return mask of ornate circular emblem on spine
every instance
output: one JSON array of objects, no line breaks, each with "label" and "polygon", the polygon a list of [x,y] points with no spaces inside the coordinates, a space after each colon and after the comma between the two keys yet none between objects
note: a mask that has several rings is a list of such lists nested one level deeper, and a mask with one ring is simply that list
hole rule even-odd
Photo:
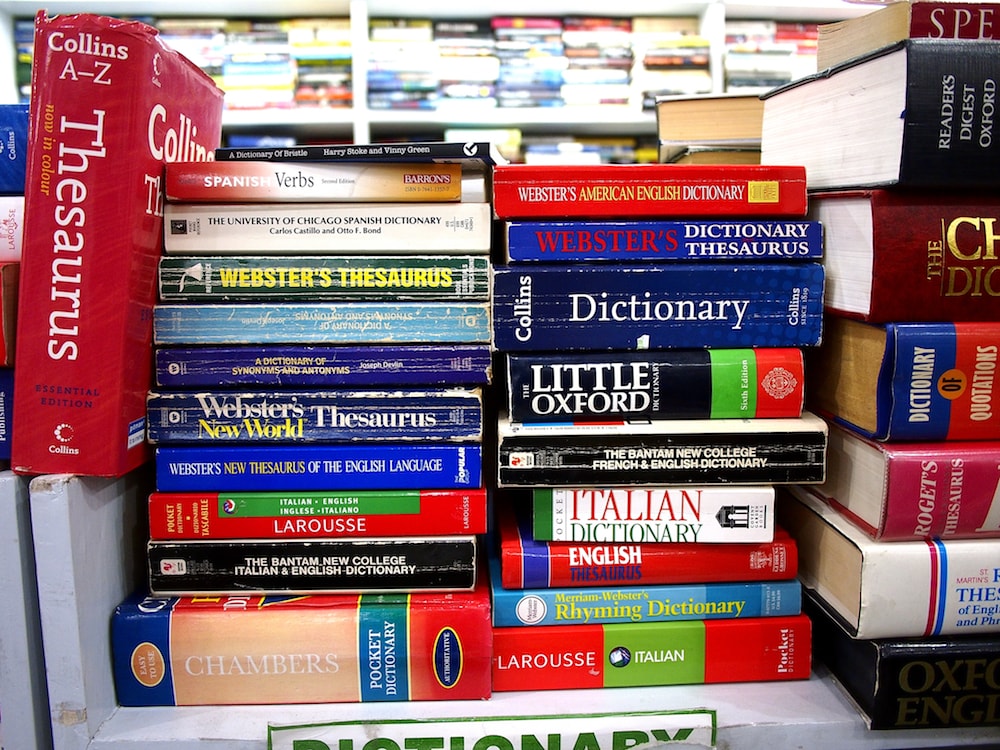
[{"label": "ornate circular emblem on spine", "polygon": [[762,386],[764,390],[771,398],[780,399],[787,397],[794,392],[798,384],[797,380],[791,372],[782,367],[775,367],[768,372],[762,380]]}]

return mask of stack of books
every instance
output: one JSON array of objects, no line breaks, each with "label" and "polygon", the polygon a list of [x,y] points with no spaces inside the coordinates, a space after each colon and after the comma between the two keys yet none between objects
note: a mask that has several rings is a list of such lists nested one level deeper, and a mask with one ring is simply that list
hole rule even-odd
[{"label": "stack of books", "polygon": [[[804,79],[765,97],[761,161],[776,164],[792,159],[806,164],[811,216],[825,225],[827,284],[825,339],[808,360],[807,405],[830,421],[827,481],[779,499],[779,517],[799,543],[802,579],[813,603],[817,655],[846,687],[872,728],[952,727],[1000,723],[998,685],[971,665],[995,663],[1000,655],[1000,625],[996,583],[1000,574],[1000,421],[996,372],[1000,332],[1000,300],[994,280],[1000,276],[992,229],[1000,212],[1000,154],[992,138],[995,82],[1000,41],[965,38],[964,24],[944,23],[946,17],[967,19],[974,27],[996,11],[988,5],[920,2],[902,16],[906,33],[883,47],[864,22],[854,27],[855,50],[820,75]],[[941,35],[941,22],[956,38],[923,38]],[[936,5],[939,23],[926,23]]]},{"label": "stack of books", "polygon": [[700,19],[696,16],[656,17],[652,16],[637,16],[632,19],[633,68],[631,76],[632,94],[631,105],[649,111],[654,109],[656,96],[706,94],[713,90],[711,43],[709,38],[701,34]]},{"label": "stack of books", "polygon": [[762,93],[815,72],[816,68],[818,28],[816,24],[803,24],[783,21],[727,19],[724,64],[725,92],[734,93]]},{"label": "stack of books", "polygon": [[[823,284],[821,227],[806,219],[805,175],[801,167],[638,165],[505,165],[493,171],[494,210],[502,225],[504,261],[494,269],[493,340],[504,361],[505,406],[498,423],[497,559],[494,563],[494,691],[800,678],[810,675],[809,626],[795,593],[796,545],[773,521],[775,485],[823,480],[827,427],[821,419],[803,411],[803,349],[820,343]],[[766,580],[774,608],[760,602]],[[753,195],[766,185],[767,199]]]},{"label": "stack of books", "polygon": [[284,24],[288,33],[290,48],[296,71],[294,99],[296,106],[317,107],[351,107],[353,102],[352,63],[352,47],[350,18],[314,18],[292,19]]},{"label": "stack of books", "polygon": [[582,16],[569,16],[564,18],[562,36],[567,63],[560,94],[566,105],[595,106],[605,104],[628,104],[631,96],[630,78],[633,61],[631,42],[632,23],[630,18]]},{"label": "stack of books", "polygon": [[434,109],[439,96],[440,56],[438,47],[434,40],[433,25],[429,18],[373,18],[369,20],[368,63],[367,75],[368,105],[371,109],[388,110]]},{"label": "stack of books", "polygon": [[[156,487],[149,500],[150,538],[147,549],[150,593],[171,603],[152,614],[141,598],[123,604],[115,619],[122,654],[144,642],[169,649],[174,685],[149,691],[127,664],[120,669],[130,700],[140,703],[258,702],[480,698],[489,696],[490,621],[485,576],[480,573],[479,535],[487,530],[487,492],[482,478],[483,390],[491,380],[488,315],[490,231],[489,172],[496,155],[484,144],[329,146],[304,151],[218,150],[215,162],[174,162],[165,172],[166,251],[159,266],[160,302],[153,311],[157,385],[148,396],[148,440],[155,445]],[[207,652],[263,660],[289,652],[288,661],[263,671],[277,679],[219,676],[210,665],[192,668],[191,655]],[[290,679],[294,656],[315,683]],[[168,645],[148,635],[168,626],[174,635]],[[315,629],[313,643],[299,643],[300,634]],[[208,645],[215,628],[227,645]],[[169,239],[185,237],[182,255]],[[176,638],[190,622],[191,639]],[[191,597],[212,597],[208,606]]]},{"label": "stack of books", "polygon": [[498,107],[542,107],[563,105],[561,91],[564,71],[568,64],[563,41],[563,21],[561,17],[538,16],[494,16],[491,20],[496,46],[496,52],[500,62],[496,91]]},{"label": "stack of books", "polygon": [[438,109],[457,108],[457,112],[468,112],[483,109],[491,109],[497,106],[496,87],[500,71],[500,60],[496,53],[496,43],[489,19],[475,18],[471,19],[438,19],[433,24],[434,38],[440,57],[439,90]]}]

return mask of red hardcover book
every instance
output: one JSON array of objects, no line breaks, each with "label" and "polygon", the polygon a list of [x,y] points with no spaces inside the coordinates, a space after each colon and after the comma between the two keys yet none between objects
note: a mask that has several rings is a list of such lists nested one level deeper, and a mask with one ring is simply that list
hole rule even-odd
[{"label": "red hardcover book", "polygon": [[71,473],[80,475],[119,476],[152,458],[144,439],[146,393],[152,382],[152,309],[156,301],[156,269],[162,249],[163,209],[162,172],[166,161],[209,159],[220,141],[223,94],[205,73],[161,41],[155,29],[145,24],[88,14],[48,17],[42,11],[36,16],[27,171],[26,217],[21,271],[15,382],[15,410],[31,418],[22,420],[12,442],[12,469],[23,474]]},{"label": "red hardcover book", "polygon": [[150,539],[207,539],[432,536],[486,533],[487,527],[487,490],[480,488],[471,490],[428,489],[383,491],[278,492],[153,492],[148,499]]},{"label": "red hardcover book", "polygon": [[783,528],[776,527],[772,542],[703,544],[696,542],[669,543],[609,544],[538,541],[533,538],[530,511],[515,506],[512,498],[506,497],[496,504],[502,586],[509,589],[532,588],[723,582],[792,579],[797,575],[798,559],[796,542]]},{"label": "red hardcover book", "polygon": [[14,363],[16,337],[17,313],[19,294],[20,261],[0,261],[0,367],[11,367]]},{"label": "red hardcover book", "polygon": [[604,624],[572,624],[537,627],[495,627],[493,633],[493,692],[511,691],[748,682],[807,679],[811,672],[811,621],[802,613],[789,616],[758,618]]},{"label": "red hardcover book", "polygon": [[810,195],[809,216],[823,223],[825,239],[826,309],[873,323],[1000,320],[1000,264],[994,227],[1000,225],[1000,192],[895,188],[815,192]]},{"label": "red hardcover book", "polygon": [[805,170],[798,166],[767,165],[680,165],[656,163],[635,164],[551,165],[508,164],[495,166],[493,173],[493,199],[495,212],[500,219],[524,218],[607,217],[753,216],[803,216],[807,207]]}]

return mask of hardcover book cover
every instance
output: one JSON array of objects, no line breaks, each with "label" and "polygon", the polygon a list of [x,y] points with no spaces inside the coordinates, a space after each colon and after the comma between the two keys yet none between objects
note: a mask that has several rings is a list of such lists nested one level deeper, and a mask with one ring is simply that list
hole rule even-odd
[{"label": "hardcover book cover", "polygon": [[26,182],[34,187],[26,194],[24,246],[21,264],[15,402],[15,410],[26,415],[14,436],[11,467],[20,474],[122,475],[152,457],[145,440],[145,397],[152,380],[152,308],[156,300],[156,264],[162,250],[163,209],[162,170],[167,161],[209,159],[220,140],[223,94],[205,73],[161,41],[155,29],[142,23],[85,14],[36,17]]},{"label": "hardcover book cover", "polygon": [[483,534],[487,532],[487,488],[465,490],[434,489],[303,492],[152,492],[148,500],[149,534],[151,539],[200,539],[436,536]]},{"label": "hardcover book cover", "polygon": [[493,688],[494,692],[753,682],[807,679],[811,673],[811,622],[805,614],[777,617],[697,621],[551,625],[544,628],[494,627]]},{"label": "hardcover book cover", "polygon": [[697,217],[725,215],[732,217],[803,217],[807,206],[805,170],[797,166],[727,165],[674,165],[648,163],[644,164],[540,164],[536,165],[518,164],[497,165],[493,171],[493,204],[499,219],[584,217],[588,218],[623,217]]},{"label": "hardcover book cover", "polygon": [[154,597],[137,592],[114,609],[111,626],[113,666],[118,701],[125,706],[230,705],[479,699],[490,697],[491,628],[487,587],[485,581],[473,591],[350,595],[268,596],[247,592],[226,596]]},{"label": "hardcover book cover", "polygon": [[446,256],[401,255],[397,256],[163,256],[159,263],[159,294],[162,301],[219,301],[269,299],[337,300],[488,299],[490,290],[489,259],[486,255]]},{"label": "hardcover book cover", "polygon": [[816,411],[878,440],[915,442],[1000,439],[1000,417],[993,406],[1000,400],[1000,385],[997,380],[997,363],[1000,350],[1000,320],[979,322],[893,323],[875,325],[835,316],[826,317],[823,346],[807,352],[811,375],[807,389],[808,404]]},{"label": "hardcover book cover", "polygon": [[419,253],[428,254],[488,254],[492,244],[492,205],[485,202],[345,203],[299,203],[223,204],[165,203],[165,225],[163,245],[165,253],[178,255],[317,254]]},{"label": "hardcover book cover", "polygon": [[798,418],[772,419],[710,419],[558,424],[512,422],[504,413],[498,418],[498,477],[500,487],[586,486],[689,485],[814,483],[824,481],[828,424],[808,411]]},{"label": "hardcover book cover", "polygon": [[512,421],[533,422],[601,421],[610,419],[739,418],[797,417],[802,413],[805,385],[802,349],[793,347],[750,349],[700,349],[598,353],[592,352],[507,354],[506,360],[508,411]]},{"label": "hardcover book cover", "polygon": [[290,345],[174,346],[155,349],[155,385],[166,388],[196,388],[272,386],[294,387],[311,386],[343,387],[424,385],[428,386],[483,385],[492,382],[492,359],[488,343],[477,344],[336,346],[330,345],[300,346]]},{"label": "hardcover book cover", "polygon": [[414,592],[426,590],[471,590],[476,583],[477,538],[473,535],[419,538],[411,537],[287,539],[195,540],[149,540],[146,551],[150,593],[160,596],[257,592],[271,594]]},{"label": "hardcover book cover", "polygon": [[253,445],[204,446],[200,445],[158,446],[155,452],[156,489],[160,491],[251,491],[274,490],[282,491],[423,489],[428,487],[470,489],[482,486],[482,448],[480,444],[279,444],[265,446]]},{"label": "hardcover book cover", "polygon": [[495,348],[505,352],[556,350],[622,350],[683,348],[803,347],[819,345],[821,337],[825,270],[820,263],[772,264],[686,264],[590,264],[510,266],[494,268],[493,327]]},{"label": "hardcover book cover", "polygon": [[367,344],[488,343],[490,339],[490,307],[488,302],[379,302],[313,303],[158,303],[153,310],[153,342],[159,346],[184,345],[277,344]]},{"label": "hardcover book cover", "polygon": [[269,391],[151,391],[147,399],[148,419],[147,440],[153,444],[176,443],[260,443],[424,441],[477,442],[483,438],[483,397],[480,389],[383,390],[274,389]]},{"label": "hardcover book cover", "polygon": [[614,585],[587,587],[538,587],[509,589],[502,586],[500,562],[495,555],[489,559],[493,625],[499,627],[523,627],[574,624],[598,624],[746,618],[795,615],[802,610],[802,585],[795,580],[648,585]]},{"label": "hardcover book cover", "polygon": [[612,585],[641,585],[682,584],[793,579],[797,573],[797,544],[782,528],[775,529],[773,541],[757,543],[700,544],[696,543],[587,543],[539,541],[532,536],[530,507],[516,506],[508,497],[496,507],[502,586],[506,588],[598,587]]},{"label": "hardcover book cover", "polygon": [[537,488],[531,492],[533,538],[540,541],[611,542],[711,543],[772,541],[774,533],[774,486],[712,486],[706,487],[677,485],[665,487],[650,486],[638,487]]},{"label": "hardcover book cover", "polygon": [[819,221],[751,219],[738,220],[696,219],[663,220],[620,218],[601,221],[592,219],[523,221],[504,221],[502,236],[507,259],[511,262],[619,261],[624,262],[653,261],[726,261],[730,262],[817,261],[823,258],[823,228]]}]

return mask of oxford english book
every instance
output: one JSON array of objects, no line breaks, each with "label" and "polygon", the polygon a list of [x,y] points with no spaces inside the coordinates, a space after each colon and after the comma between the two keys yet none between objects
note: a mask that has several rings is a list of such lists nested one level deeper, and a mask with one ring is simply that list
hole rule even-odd
[{"label": "oxford english book", "polygon": [[12,448],[12,469],[24,474],[122,475],[151,458],[145,439],[145,397],[151,378],[152,308],[156,300],[156,263],[162,251],[163,209],[162,169],[167,161],[209,159],[221,136],[222,93],[207,75],[161,41],[155,29],[145,24],[89,14],[49,16],[40,11],[35,18],[31,105],[26,182],[34,187],[26,194],[24,243],[20,279],[15,410],[34,415],[17,429]]},{"label": "oxford english book", "polygon": [[807,401],[811,409],[873,438],[886,441],[1000,440],[1000,415],[995,411],[998,397],[997,368],[1000,345],[1000,321],[914,322],[872,324],[831,315],[826,319],[823,345],[807,353],[811,376],[807,389]]},{"label": "oxford english book", "polygon": [[275,389],[267,391],[151,391],[147,399],[148,426],[146,439],[153,444],[199,443],[204,444],[237,443],[394,441],[473,442],[481,440],[483,435],[483,396],[480,389],[380,390]]},{"label": "oxford english book", "polygon": [[829,606],[845,623],[853,637],[866,638],[993,634],[1000,632],[1000,612],[996,600],[996,582],[1000,577],[996,539],[948,539],[932,538],[888,543],[874,540],[844,514],[803,487],[793,486],[779,492],[776,504],[778,521],[796,541],[799,553],[799,576],[804,586]]},{"label": "oxford english book", "polygon": [[161,491],[362,490],[419,489],[430,487],[468,489],[482,486],[483,448],[478,444],[432,444],[417,443],[344,444],[295,444],[203,446],[196,445],[158,446],[155,451],[156,489]]},{"label": "oxford english book", "polygon": [[170,255],[330,254],[489,254],[492,241],[492,205],[488,201],[464,202],[360,203],[356,202],[235,204],[166,203],[164,207],[165,227],[163,237],[163,251]]},{"label": "oxford english book", "polygon": [[820,263],[774,264],[591,264],[503,266],[494,269],[492,320],[495,347],[504,352],[581,350],[622,350],[685,348],[800,347],[818,345],[821,339],[824,280],[824,269]]},{"label": "oxford english book", "polygon": [[482,487],[466,490],[431,489],[304,492],[152,492],[148,501],[150,539],[209,539],[428,536],[483,534],[487,531],[487,489]]},{"label": "oxford english book", "polygon": [[610,419],[735,418],[797,417],[801,414],[804,398],[804,371],[802,350],[794,347],[747,349],[695,349],[605,353],[583,352],[572,354],[547,353],[507,354],[506,359],[508,410],[511,420],[525,422],[600,421]]},{"label": "oxford english book", "polygon": [[622,585],[683,584],[792,579],[797,575],[797,543],[781,528],[776,529],[772,540],[765,542],[737,542],[725,544],[701,544],[693,542],[666,544],[655,542],[633,543],[618,542],[612,543],[557,541],[540,541],[533,537],[530,507],[514,503],[507,495],[496,506],[502,586],[510,589]]},{"label": "oxford english book", "polygon": [[828,423],[808,411],[797,418],[754,419],[704,419],[561,424],[512,422],[505,413],[498,416],[498,482],[501,487],[585,486],[694,485],[814,483],[824,480]]},{"label": "oxford english book", "polygon": [[819,191],[810,196],[810,215],[823,223],[825,235],[826,308],[832,312],[876,323],[903,322],[978,321],[1000,320],[1000,274],[994,230],[1000,216],[1000,193],[993,191],[972,191],[958,187],[953,190],[915,189],[890,189]]},{"label": "oxford english book", "polygon": [[597,624],[729,619],[794,615],[802,611],[802,586],[794,579],[766,581],[726,582],[691,584],[615,585],[588,587],[546,587],[504,588],[501,581],[501,565],[495,554],[489,560],[493,625],[497,627],[526,627],[575,624]]},{"label": "oxford english book", "polygon": [[883,541],[912,541],[929,538],[952,539],[1000,537],[1000,440],[891,442],[871,440],[848,427],[833,424],[829,435],[826,481],[807,488],[849,517],[872,538]]},{"label": "oxford english book", "polygon": [[173,346],[156,348],[154,366],[155,386],[165,388],[264,387],[347,387],[488,385],[492,380],[492,359],[488,343],[475,344],[407,345],[283,345]]},{"label": "oxford english book", "polygon": [[392,256],[164,256],[160,258],[158,272],[160,301],[220,301],[281,299],[324,300],[486,300],[489,295],[489,258],[484,255],[449,256],[406,255]]},{"label": "oxford english book", "polygon": [[178,596],[204,594],[238,594],[253,591],[267,594],[364,593],[411,592],[433,590],[470,591],[476,584],[477,537],[473,535],[418,537],[209,540],[149,540],[146,550],[150,593],[159,596]]},{"label": "oxford english book", "polygon": [[507,260],[511,262],[642,261],[720,261],[735,262],[820,261],[823,256],[823,226],[818,222],[809,220],[779,219],[678,219],[658,220],[620,217],[603,220],[588,219],[566,220],[511,220],[503,223],[501,236]]},{"label": "oxford english book", "polygon": [[701,217],[722,215],[748,217],[804,217],[807,205],[805,172],[798,166],[725,165],[673,165],[649,163],[645,164],[517,164],[499,165],[493,169],[493,204],[498,219],[585,217],[589,218],[630,217]]},{"label": "oxford english book", "polygon": [[491,629],[486,581],[473,591],[351,595],[269,596],[251,592],[191,597],[156,597],[138,591],[115,607],[111,620],[111,642],[114,680],[119,702],[124,706],[233,705],[482,699],[490,697]]}]

